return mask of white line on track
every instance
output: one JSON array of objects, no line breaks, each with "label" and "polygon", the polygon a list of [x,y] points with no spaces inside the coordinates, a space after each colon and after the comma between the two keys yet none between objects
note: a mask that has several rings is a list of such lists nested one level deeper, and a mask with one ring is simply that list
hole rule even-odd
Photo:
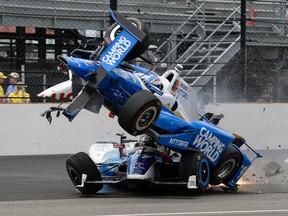
[{"label": "white line on track", "polygon": [[288,209],[281,209],[277,210],[256,210],[238,211],[222,211],[204,212],[187,212],[169,213],[152,213],[134,214],[126,214],[108,215],[100,215],[103,216],[160,216],[179,215],[211,215],[226,214],[233,215],[231,214],[241,213],[245,214],[250,213],[288,213]]}]

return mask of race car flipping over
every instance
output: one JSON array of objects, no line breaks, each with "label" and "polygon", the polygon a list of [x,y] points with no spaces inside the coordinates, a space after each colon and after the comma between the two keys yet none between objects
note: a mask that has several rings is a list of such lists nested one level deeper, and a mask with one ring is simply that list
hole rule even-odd
[{"label": "race car flipping over", "polygon": [[[84,108],[97,114],[103,105],[114,115],[118,117],[118,123],[125,131],[132,135],[146,134],[159,145],[164,146],[179,154],[180,162],[173,167],[177,170],[172,178],[161,178],[160,174],[147,175],[147,172],[151,172],[150,166],[142,167],[135,174],[135,164],[147,164],[145,158],[153,158],[153,164],[160,158],[162,162],[166,160],[156,151],[145,148],[134,149],[125,160],[121,162],[125,170],[125,176],[123,180],[137,179],[143,181],[148,180],[153,183],[187,184],[189,188],[197,188],[202,191],[206,190],[211,185],[217,185],[222,183],[232,190],[237,190],[237,182],[256,158],[262,156],[251,148],[242,137],[228,132],[215,125],[221,120],[209,112],[197,119],[197,96],[195,92],[180,76],[178,72],[180,67],[167,71],[161,76],[144,68],[126,63],[142,54],[147,48],[149,44],[149,33],[142,22],[135,18],[126,18],[117,12],[110,10],[110,15],[116,22],[107,30],[103,43],[94,51],[76,49],[68,56],[57,56],[62,63],[61,67],[67,69],[70,74],[70,80],[39,93],[40,97],[50,96],[59,93],[70,95],[70,87],[73,82],[72,75],[82,78],[86,82],[82,90],[78,95],[66,108],[58,107],[52,107],[42,115],[51,120],[51,112],[56,110],[72,121],[83,108]],[[82,154],[77,154],[71,158],[67,169],[72,182],[78,187],[83,187],[82,193],[94,193],[100,190],[102,184],[115,182],[115,179],[104,178],[93,161]],[[239,148],[244,144],[255,154],[255,158],[251,159]],[[75,166],[75,161],[83,161],[79,164]],[[109,162],[108,166],[115,166]],[[142,163],[136,163],[139,159]]]}]

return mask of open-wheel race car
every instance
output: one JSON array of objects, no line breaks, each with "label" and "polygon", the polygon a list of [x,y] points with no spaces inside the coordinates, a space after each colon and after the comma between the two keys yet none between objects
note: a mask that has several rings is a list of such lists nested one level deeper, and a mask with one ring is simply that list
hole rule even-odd
[{"label": "open-wheel race car", "polygon": [[[70,97],[75,76],[81,78],[84,83],[82,90],[66,108],[60,107],[53,107],[41,114],[51,121],[51,112],[58,111],[57,117],[61,113],[72,121],[83,108],[98,114],[102,106],[109,110],[112,116],[117,116],[119,125],[129,134],[135,136],[144,134],[144,138],[149,140],[149,145],[139,142],[129,150],[125,150],[125,143],[115,144],[111,149],[95,144],[88,154],[80,152],[68,158],[66,164],[68,173],[73,183],[80,192],[91,194],[95,193],[102,189],[103,184],[115,184],[125,182],[129,185],[147,183],[157,185],[185,185],[189,188],[204,191],[211,185],[225,184],[227,188],[237,191],[237,182],[256,158],[262,156],[251,148],[242,137],[228,132],[217,126],[221,117],[210,113],[202,114],[197,112],[197,93],[183,80],[179,73],[181,68],[178,64],[174,70],[169,70],[160,76],[154,72],[128,62],[138,57],[149,47],[149,33],[142,22],[135,18],[126,18],[115,11],[110,11],[110,15],[116,21],[107,30],[102,44],[94,51],[77,49],[72,52],[70,56],[57,56],[61,63],[61,69],[69,71],[69,80],[52,87],[40,93],[39,97]],[[250,159],[240,147],[245,145],[255,156]]]}]

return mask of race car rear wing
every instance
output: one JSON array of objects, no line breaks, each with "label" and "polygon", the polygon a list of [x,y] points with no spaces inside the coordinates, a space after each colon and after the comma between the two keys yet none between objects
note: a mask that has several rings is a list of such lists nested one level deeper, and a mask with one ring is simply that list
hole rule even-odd
[{"label": "race car rear wing", "polygon": [[121,63],[129,53],[135,46],[137,43],[142,42],[146,35],[146,34],[135,26],[123,16],[119,13],[116,11],[112,11],[110,8],[110,14],[111,16],[115,21],[117,23],[122,27],[122,30],[103,52],[100,56],[100,67],[103,67],[108,73],[111,71]]},{"label": "race car rear wing", "polygon": [[142,31],[139,29],[129,21],[126,18],[116,11],[112,11],[110,8],[109,13],[110,11],[110,15],[114,20],[116,22],[123,28],[135,37],[138,41],[142,41],[145,38],[146,34]]}]

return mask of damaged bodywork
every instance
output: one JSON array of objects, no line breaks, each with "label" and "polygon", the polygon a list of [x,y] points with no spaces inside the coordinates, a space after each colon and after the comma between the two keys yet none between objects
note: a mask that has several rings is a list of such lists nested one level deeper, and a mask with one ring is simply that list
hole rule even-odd
[{"label": "damaged bodywork", "polygon": [[[136,146],[127,152],[127,155],[113,154],[114,149],[106,150],[112,154],[103,161],[92,160],[93,154],[78,153],[70,157],[67,161],[67,171],[74,185],[83,193],[95,193],[101,189],[103,184],[119,183],[124,181],[141,183],[146,182],[157,184],[185,185],[189,188],[204,191],[211,185],[225,184],[231,190],[237,191],[237,182],[256,158],[262,156],[252,149],[241,136],[227,132],[217,125],[223,116],[210,113],[202,114],[197,112],[197,95],[193,88],[182,79],[179,73],[180,66],[174,70],[169,70],[159,77],[157,73],[127,62],[141,55],[147,48],[149,44],[149,33],[140,20],[133,18],[126,18],[114,10],[109,13],[116,22],[107,30],[103,43],[95,51],[75,49],[70,56],[59,56],[61,67],[68,71],[70,75],[69,81],[63,84],[63,95],[70,95],[69,89],[74,76],[81,78],[84,83],[82,90],[67,107],[53,107],[41,114],[51,122],[52,118],[51,113],[56,110],[58,116],[62,114],[71,122],[83,108],[98,114],[100,109],[104,107],[109,110],[112,116],[117,116],[119,125],[128,133],[134,136],[145,134],[156,144],[152,147],[144,145]],[[42,97],[61,94],[61,84],[56,87],[52,87],[38,94]],[[255,158],[248,158],[241,149],[243,145],[249,148],[254,154]],[[125,149],[122,142],[114,148]],[[100,147],[97,151],[102,151]]]}]

